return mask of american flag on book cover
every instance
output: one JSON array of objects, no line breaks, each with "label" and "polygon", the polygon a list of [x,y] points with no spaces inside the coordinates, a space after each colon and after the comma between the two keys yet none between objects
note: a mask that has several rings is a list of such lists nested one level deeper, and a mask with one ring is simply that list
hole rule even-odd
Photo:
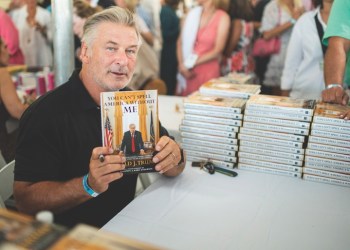
[{"label": "american flag on book cover", "polygon": [[150,129],[150,140],[153,144],[155,141],[155,135],[154,130],[153,117],[153,113],[151,109],[151,114]]},{"label": "american flag on book cover", "polygon": [[104,144],[104,145],[110,147],[108,148],[112,148],[113,131],[111,125],[108,115],[107,114],[104,128],[105,129]]}]

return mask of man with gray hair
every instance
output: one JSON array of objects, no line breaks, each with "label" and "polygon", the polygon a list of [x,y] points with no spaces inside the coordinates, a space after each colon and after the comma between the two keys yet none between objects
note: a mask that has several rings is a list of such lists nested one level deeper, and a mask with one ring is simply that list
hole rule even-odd
[{"label": "man with gray hair", "polygon": [[[43,96],[30,106],[28,110],[21,119],[16,158],[14,193],[16,204],[20,212],[34,214],[42,210],[51,210],[55,215],[55,222],[68,226],[73,226],[78,223],[84,223],[99,227],[104,225],[133,199],[136,186],[137,175],[124,175],[119,171],[125,169],[125,157],[113,154],[108,147],[102,147],[100,104],[100,93],[106,91],[129,90],[125,87],[129,82],[133,74],[138,50],[140,45],[140,35],[135,27],[135,22],[133,14],[127,10],[117,7],[113,7],[98,13],[88,19],[85,23],[81,51],[82,70],[74,72],[68,82]],[[167,176],[178,176],[184,169],[184,159],[181,148],[169,136],[165,128],[160,128],[160,139],[156,146],[157,153],[152,160],[157,163],[156,170]]]}]

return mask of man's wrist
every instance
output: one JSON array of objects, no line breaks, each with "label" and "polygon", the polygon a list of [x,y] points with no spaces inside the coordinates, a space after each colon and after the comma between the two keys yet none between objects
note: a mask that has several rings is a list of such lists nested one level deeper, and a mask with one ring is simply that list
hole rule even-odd
[{"label": "man's wrist", "polygon": [[91,196],[93,197],[97,197],[100,193],[99,193],[95,191],[89,186],[88,181],[88,174],[86,174],[83,178],[82,182],[84,190]]},{"label": "man's wrist", "polygon": [[333,84],[328,84],[326,87],[326,89],[332,89],[330,88],[340,87],[342,90],[343,88],[342,84],[338,83],[331,83]]}]

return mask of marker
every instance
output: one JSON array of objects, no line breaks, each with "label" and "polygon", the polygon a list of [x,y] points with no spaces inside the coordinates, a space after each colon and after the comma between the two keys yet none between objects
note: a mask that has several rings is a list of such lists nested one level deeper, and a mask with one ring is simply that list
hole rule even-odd
[{"label": "marker", "polygon": [[100,154],[98,157],[98,158],[101,163],[104,162],[105,158],[104,155]]},{"label": "marker", "polygon": [[239,174],[238,173],[230,169],[228,169],[220,167],[214,165],[214,168],[216,172],[227,175],[228,176],[235,177]]}]

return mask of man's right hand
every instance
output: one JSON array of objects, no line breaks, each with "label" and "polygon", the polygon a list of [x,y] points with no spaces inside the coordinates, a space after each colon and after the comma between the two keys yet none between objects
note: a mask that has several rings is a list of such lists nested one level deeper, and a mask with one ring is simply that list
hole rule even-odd
[{"label": "man's right hand", "polygon": [[325,102],[334,103],[343,105],[347,105],[349,101],[349,96],[344,89],[340,86],[338,87],[334,87],[327,89],[323,90],[322,95],[322,100]]},{"label": "man's right hand", "polygon": [[[108,188],[109,184],[110,183],[121,178],[124,175],[120,171],[125,169],[125,162],[126,160],[124,156],[113,154],[113,149],[106,147],[97,147],[93,149],[91,157],[89,166],[89,170],[88,185],[96,192],[101,193],[105,192]],[[99,157],[100,155],[104,155],[104,159],[102,163]]]}]

